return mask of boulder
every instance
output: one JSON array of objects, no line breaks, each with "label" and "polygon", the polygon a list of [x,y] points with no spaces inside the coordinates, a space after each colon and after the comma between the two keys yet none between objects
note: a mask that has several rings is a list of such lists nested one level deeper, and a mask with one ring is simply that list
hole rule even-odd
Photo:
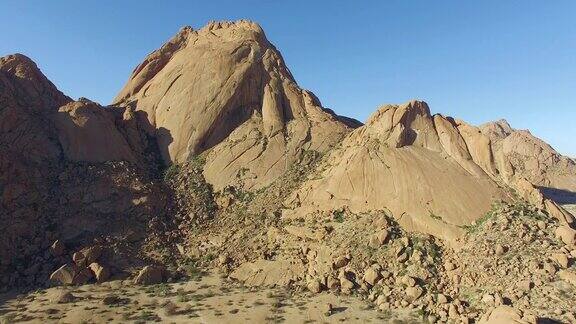
[{"label": "boulder", "polygon": [[448,299],[445,295],[440,293],[440,294],[437,295],[437,303],[442,304],[446,304],[448,303]]},{"label": "boulder", "polygon": [[332,304],[331,303],[327,303],[322,305],[322,313],[326,316],[331,316],[333,312],[334,309]]},{"label": "boulder", "polygon": [[483,295],[481,299],[482,302],[487,305],[490,306],[495,304],[495,299],[493,295],[488,293],[487,293]]},{"label": "boulder", "polygon": [[569,246],[576,246],[576,230],[566,225],[560,225],[555,231],[555,236],[561,240],[564,243]]},{"label": "boulder", "polygon": [[102,248],[99,246],[91,246],[93,247],[88,247],[81,250],[73,254],[73,260],[78,266],[82,267],[86,267],[92,263],[96,262],[102,253]]},{"label": "boulder", "polygon": [[64,285],[68,285],[72,284],[75,276],[78,271],[78,266],[71,264],[65,264],[53,272],[50,276],[50,280],[52,283]]},{"label": "boulder", "polygon": [[371,286],[374,286],[378,281],[381,277],[380,272],[376,269],[373,267],[369,267],[365,272],[363,278],[363,280]]},{"label": "boulder", "polygon": [[576,286],[576,272],[572,270],[562,270],[558,272],[558,274],[559,278],[575,286]]},{"label": "boulder", "polygon": [[563,253],[553,253],[550,258],[561,268],[564,269],[568,268],[569,264],[569,259],[567,255]]},{"label": "boulder", "polygon": [[384,229],[370,236],[369,242],[369,246],[373,248],[377,248],[383,245],[387,240],[389,236],[390,235],[388,230]]},{"label": "boulder", "polygon": [[50,276],[50,281],[55,284],[64,285],[80,285],[88,283],[93,277],[93,274],[91,270],[87,268],[83,268],[79,267],[74,264],[65,264],[53,272]]},{"label": "boulder", "polygon": [[308,290],[314,293],[318,293],[322,291],[322,286],[319,280],[315,279],[313,279],[309,281],[307,285]]},{"label": "boulder", "polygon": [[340,287],[340,280],[332,276],[328,276],[327,281],[327,288],[332,291],[337,291]]},{"label": "boulder", "polygon": [[415,287],[407,287],[405,290],[405,294],[409,302],[412,302],[421,297],[424,292],[424,291],[421,287],[417,286],[413,286]]},{"label": "boulder", "polygon": [[92,262],[88,267],[93,273],[97,283],[101,283],[104,282],[109,279],[111,273],[110,272],[109,268],[95,262]]},{"label": "boulder", "polygon": [[349,263],[350,259],[351,258],[347,255],[342,255],[344,256],[340,256],[334,259],[333,264],[333,269],[337,269],[341,268],[345,266]]},{"label": "boulder", "polygon": [[536,324],[536,321],[530,321],[523,318],[521,311],[512,307],[508,306],[499,306],[489,311],[482,316],[477,324]]},{"label": "boulder", "polygon": [[92,271],[88,268],[81,268],[76,274],[72,282],[73,285],[81,285],[86,284],[91,281],[94,277],[94,275]]},{"label": "boulder", "polygon": [[416,279],[410,276],[407,275],[402,278],[402,283],[408,287],[414,287],[417,283]]},{"label": "boulder", "polygon": [[349,293],[354,289],[356,285],[355,285],[354,281],[351,280],[352,274],[348,272],[340,270],[339,275],[338,275],[341,291],[348,294]]},{"label": "boulder", "polygon": [[158,284],[164,282],[166,278],[166,274],[164,268],[157,266],[146,266],[142,269],[141,269],[135,278],[134,281],[135,284],[144,285]]},{"label": "boulder", "polygon": [[63,291],[57,291],[53,297],[52,300],[53,303],[62,304],[74,302],[77,298],[69,291],[61,290]]},{"label": "boulder", "polygon": [[51,254],[58,257],[64,255],[66,248],[64,244],[59,240],[57,240],[51,245],[50,250]]},{"label": "boulder", "polygon": [[503,246],[499,244],[498,243],[495,247],[495,251],[494,249],[496,255],[499,256],[503,255],[506,251],[507,250],[506,247]]}]

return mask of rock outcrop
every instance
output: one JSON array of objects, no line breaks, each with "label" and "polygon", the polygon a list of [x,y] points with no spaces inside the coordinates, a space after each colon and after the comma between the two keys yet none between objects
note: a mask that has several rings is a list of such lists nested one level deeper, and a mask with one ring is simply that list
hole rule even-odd
[{"label": "rock outcrop", "polygon": [[571,190],[570,184],[576,179],[576,172],[571,172],[575,161],[557,154],[551,147],[523,131],[515,131],[505,122],[484,125],[480,128],[437,114],[432,116],[426,102],[412,101],[403,105],[388,105],[381,108],[371,116],[365,125],[357,129],[344,139],[340,147],[330,152],[320,168],[322,172],[308,181],[288,200],[296,209],[287,211],[287,216],[321,210],[331,210],[346,207],[357,212],[363,212],[387,208],[405,228],[431,234],[449,240],[454,240],[463,233],[462,227],[470,224],[482,217],[495,201],[513,199],[506,187],[514,189],[520,196],[556,218],[562,223],[573,224],[574,217],[552,200],[546,197],[538,185],[550,185]]},{"label": "rock outcrop", "polygon": [[[63,245],[75,247],[103,235],[125,235],[128,227],[119,225],[138,221],[133,230],[144,231],[149,216],[159,206],[163,196],[150,182],[149,174],[155,168],[153,143],[146,138],[136,114],[127,108],[104,107],[85,99],[74,101],[60,92],[42,73],[30,59],[23,55],[16,54],[0,58],[0,226],[2,230],[0,237],[0,271],[3,275],[0,282],[3,288],[15,285],[34,285],[46,283],[49,274],[61,265],[60,258],[64,257]],[[50,248],[57,238],[60,243]]]},{"label": "rock outcrop", "polygon": [[262,29],[256,24],[245,20],[232,23],[224,22],[212,23],[197,31],[189,27],[184,28],[166,44],[148,56],[134,71],[128,82],[115,99],[117,105],[134,107],[138,111],[143,111],[153,127],[150,131],[157,139],[166,163],[181,163],[208,150],[204,172],[206,178],[217,190],[229,185],[240,184],[248,189],[266,186],[297,161],[303,150],[313,150],[324,152],[337,143],[355,124],[348,119],[342,118],[323,108],[313,94],[298,87],[278,51],[268,42]]},{"label": "rock outcrop", "polygon": [[324,170],[319,176],[306,182],[293,196],[291,202],[303,206],[295,210],[296,214],[317,209],[328,210],[340,208],[345,206],[356,212],[362,212],[388,208],[400,223],[408,229],[432,234],[447,239],[453,240],[463,233],[462,226],[472,223],[488,211],[493,201],[508,198],[503,189],[476,164],[453,120],[439,115],[431,116],[428,106],[422,101],[413,101],[402,106],[388,105],[381,108],[370,117],[366,125],[356,130],[343,141],[341,147],[331,152],[320,168]]},{"label": "rock outcrop", "polygon": [[548,144],[532,135],[528,130],[518,130],[514,129],[504,120],[485,124],[480,127],[481,132],[491,140],[493,150],[495,155],[502,155],[508,161],[512,168],[512,172],[516,175],[522,176],[536,186],[543,188],[545,193],[549,189],[549,194],[553,196],[556,191],[576,192],[576,162],[572,159],[561,155],[557,152]]}]

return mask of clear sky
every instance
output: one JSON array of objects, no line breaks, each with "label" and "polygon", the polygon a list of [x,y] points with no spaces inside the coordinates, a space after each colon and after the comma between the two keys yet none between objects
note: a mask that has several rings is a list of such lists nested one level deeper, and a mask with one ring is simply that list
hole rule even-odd
[{"label": "clear sky", "polygon": [[83,96],[107,105],[125,82],[133,68],[150,52],[160,46],[184,25],[200,28],[209,20],[234,20],[242,18],[253,20],[262,25],[269,39],[281,52],[299,84],[315,93],[326,107],[363,121],[381,104],[403,102],[413,98],[426,100],[433,111],[460,118],[475,124],[505,117],[516,128],[529,129],[564,154],[576,156],[576,0],[537,1],[533,0],[434,1],[430,0],[360,1],[267,0],[205,1],[108,0],[90,1],[2,0],[0,8],[0,55],[19,52],[30,56],[60,89],[74,98]]}]

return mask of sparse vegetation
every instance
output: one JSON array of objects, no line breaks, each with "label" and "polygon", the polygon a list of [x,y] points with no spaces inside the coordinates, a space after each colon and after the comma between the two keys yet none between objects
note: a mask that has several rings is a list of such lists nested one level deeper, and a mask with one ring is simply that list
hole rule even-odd
[{"label": "sparse vegetation", "polygon": [[201,270],[198,266],[198,261],[194,259],[190,258],[188,258],[182,262],[181,266],[187,276],[192,280],[198,280],[202,278],[205,274],[205,272]]},{"label": "sparse vegetation", "polygon": [[163,180],[167,182],[172,180],[175,179],[179,172],[180,172],[181,168],[178,164],[174,163],[173,163],[164,171]]},{"label": "sparse vegetation", "polygon": [[166,297],[172,295],[172,287],[169,285],[164,283],[162,284],[152,285],[145,290],[149,295],[162,297]]},{"label": "sparse vegetation", "polygon": [[334,211],[333,212],[333,220],[336,222],[340,223],[344,222],[344,218],[345,212],[343,209],[339,209]]}]

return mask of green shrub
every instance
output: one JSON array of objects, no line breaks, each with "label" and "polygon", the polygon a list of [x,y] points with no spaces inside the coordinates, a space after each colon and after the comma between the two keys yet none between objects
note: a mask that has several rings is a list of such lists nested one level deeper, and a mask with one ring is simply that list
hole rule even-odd
[{"label": "green shrub", "polygon": [[173,179],[177,176],[180,171],[180,166],[176,164],[171,164],[164,172],[164,173],[163,177],[164,181],[169,181]]}]

